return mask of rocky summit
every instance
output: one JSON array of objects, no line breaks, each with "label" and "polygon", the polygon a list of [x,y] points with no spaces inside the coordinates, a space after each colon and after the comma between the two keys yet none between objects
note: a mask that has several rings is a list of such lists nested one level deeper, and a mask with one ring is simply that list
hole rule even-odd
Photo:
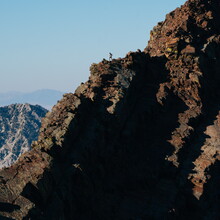
[{"label": "rocky summit", "polygon": [[100,63],[91,65],[91,74],[88,81],[78,87],[74,94],[66,94],[43,120],[38,141],[34,142],[32,150],[22,155],[18,161],[9,168],[0,171],[0,213],[7,219],[39,219],[114,220],[183,219],[220,219],[220,192],[219,188],[220,174],[220,37],[220,5],[219,0],[189,0],[184,5],[168,14],[163,22],[158,23],[151,32],[151,36],[148,45],[144,51],[130,52],[122,59],[104,60]]},{"label": "rocky summit", "polygon": [[0,168],[9,166],[15,162],[21,154],[29,150],[30,150],[31,142],[37,140],[41,124],[41,120],[46,114],[47,110],[37,105],[35,106],[27,104],[14,104],[4,107],[0,107]]}]

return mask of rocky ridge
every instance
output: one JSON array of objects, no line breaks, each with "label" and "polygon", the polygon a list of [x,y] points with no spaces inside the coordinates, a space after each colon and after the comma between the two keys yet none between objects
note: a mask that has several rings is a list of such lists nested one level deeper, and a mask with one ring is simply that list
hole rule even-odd
[{"label": "rocky ridge", "polygon": [[0,168],[7,167],[13,164],[19,157],[23,153],[29,150],[31,145],[32,141],[37,140],[39,134],[39,130],[41,125],[41,120],[46,114],[47,110],[38,105],[34,106],[29,104],[14,104],[4,107],[0,107]]},{"label": "rocky ridge", "polygon": [[90,77],[87,82],[78,87],[74,94],[66,94],[43,120],[38,141],[33,144],[33,150],[21,156],[18,162],[7,169],[1,170],[0,203],[0,213],[7,218],[18,219],[145,219],[220,219],[219,206],[220,202],[219,179],[220,166],[219,159],[220,128],[219,113],[220,107],[219,103],[220,91],[219,87],[220,53],[220,5],[218,0],[189,0],[184,5],[167,15],[165,21],[160,23],[152,30],[150,40],[147,47],[144,51],[130,52],[122,59],[104,60],[98,64],[92,64]]}]

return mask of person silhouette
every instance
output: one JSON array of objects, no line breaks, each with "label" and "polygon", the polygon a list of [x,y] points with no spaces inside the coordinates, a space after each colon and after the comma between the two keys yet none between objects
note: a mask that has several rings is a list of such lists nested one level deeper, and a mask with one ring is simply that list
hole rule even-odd
[{"label": "person silhouette", "polygon": [[112,53],[109,53],[109,61],[112,61],[112,55],[113,57]]}]

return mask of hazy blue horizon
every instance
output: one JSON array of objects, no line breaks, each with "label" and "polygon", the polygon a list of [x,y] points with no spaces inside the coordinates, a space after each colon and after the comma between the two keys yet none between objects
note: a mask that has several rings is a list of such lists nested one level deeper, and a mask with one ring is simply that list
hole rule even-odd
[{"label": "hazy blue horizon", "polygon": [[37,90],[30,92],[19,92],[13,91],[4,93],[0,93],[0,107],[7,106],[13,104],[24,104],[26,103],[34,105],[39,105],[49,110],[53,107],[52,106],[56,104],[58,100],[60,100],[65,92],[59,91],[57,90],[43,89],[41,90]]},{"label": "hazy blue horizon", "polygon": [[59,92],[63,93],[63,94],[67,92],[68,91],[63,91],[54,89],[50,89],[45,88],[41,89],[31,90],[26,92],[24,91],[25,92],[14,90],[7,91],[5,92],[0,92],[1,95],[6,94],[4,95],[9,94],[10,96],[10,94],[14,95],[12,94],[21,94],[32,93],[44,91],[50,91]]},{"label": "hazy blue horizon", "polygon": [[0,21],[1,35],[0,46],[1,50],[0,57],[0,71],[2,77],[0,83],[0,93],[12,91],[27,92],[43,89],[51,89],[68,92],[73,92],[78,85],[88,79],[89,73],[89,66],[93,63],[100,62],[103,58],[108,59],[109,52],[113,53],[113,58],[124,57],[127,52],[145,48],[149,39],[149,32],[158,22],[164,20],[166,14],[185,2],[185,0],[179,0],[175,1],[171,0],[164,1],[160,0],[150,1],[144,0],[130,1],[132,0],[110,1],[106,1],[96,0],[92,1],[84,0],[80,1],[68,0],[40,0],[36,1],[20,0],[2,0],[0,3]]}]

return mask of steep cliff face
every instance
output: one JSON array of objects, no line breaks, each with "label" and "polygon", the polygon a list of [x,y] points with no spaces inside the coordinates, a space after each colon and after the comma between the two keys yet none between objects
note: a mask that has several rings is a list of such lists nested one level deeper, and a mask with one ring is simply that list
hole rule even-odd
[{"label": "steep cliff face", "polygon": [[92,65],[90,79],[85,83],[78,87],[74,94],[66,94],[46,117],[43,121],[38,141],[33,144],[33,150],[23,155],[16,164],[0,172],[1,179],[0,196],[0,212],[3,216],[14,219],[110,219],[216,219],[220,219],[219,163],[220,123],[219,119],[220,102],[219,76],[220,64],[220,5],[218,0],[189,0],[183,6],[168,14],[165,21],[158,24],[151,33],[151,38],[147,47],[143,52],[132,52],[122,59],[115,59],[111,62],[104,60],[100,63]]},{"label": "steep cliff face", "polygon": [[220,1],[188,1],[184,6],[168,14],[165,21],[160,23],[152,30],[148,47],[144,50],[152,56],[166,56],[167,60],[166,67],[169,72],[168,79],[160,85],[160,88],[157,94],[157,100],[162,104],[165,102],[169,92],[171,92],[179,97],[186,106],[186,110],[179,113],[178,118],[179,126],[174,129],[169,142],[174,146],[174,150],[172,154],[168,155],[167,159],[172,162],[177,168],[182,160],[186,161],[186,156],[190,154],[196,159],[193,163],[195,166],[192,172],[189,176],[194,185],[193,193],[198,198],[203,194],[203,187],[209,177],[207,169],[219,159],[219,151],[218,147],[219,139],[218,123],[219,107],[219,99],[220,89],[218,85],[220,78],[219,74],[220,68],[219,58],[220,50],[219,41],[220,43],[220,9]]},{"label": "steep cliff face", "polygon": [[9,166],[15,162],[21,154],[29,150],[31,145],[32,141],[37,140],[39,134],[39,130],[41,125],[41,120],[46,114],[47,110],[37,105],[35,106],[27,104],[14,104],[4,107],[0,107],[0,168]]}]

